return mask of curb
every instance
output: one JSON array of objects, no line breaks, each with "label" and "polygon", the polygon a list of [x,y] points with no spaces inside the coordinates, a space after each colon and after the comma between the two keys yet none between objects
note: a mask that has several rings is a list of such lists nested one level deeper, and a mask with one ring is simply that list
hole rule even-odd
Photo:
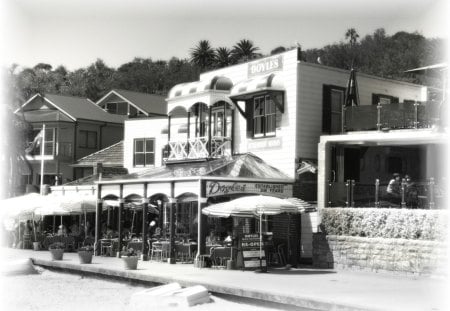
[{"label": "curb", "polygon": [[270,292],[240,287],[223,286],[216,283],[192,281],[187,279],[168,277],[162,277],[146,274],[139,273],[139,270],[120,270],[112,268],[106,268],[95,265],[88,264],[82,265],[76,263],[63,261],[54,261],[35,258],[30,258],[35,265],[78,273],[84,273],[110,278],[135,281],[155,285],[168,284],[166,283],[177,282],[184,287],[199,285],[205,286],[210,292],[238,298],[240,300],[247,300],[268,303],[289,309],[312,310],[357,311],[380,311],[378,309],[339,303],[331,301],[313,299],[306,297],[288,295],[276,294]]}]

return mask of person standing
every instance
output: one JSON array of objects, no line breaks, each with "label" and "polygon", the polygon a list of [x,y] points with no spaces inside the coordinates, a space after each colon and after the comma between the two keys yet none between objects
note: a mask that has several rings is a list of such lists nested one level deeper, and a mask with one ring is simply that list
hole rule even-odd
[{"label": "person standing", "polygon": [[394,173],[392,178],[389,182],[386,190],[388,199],[391,202],[397,205],[401,204],[401,196],[400,192],[401,186],[401,181],[400,174],[396,173]]}]

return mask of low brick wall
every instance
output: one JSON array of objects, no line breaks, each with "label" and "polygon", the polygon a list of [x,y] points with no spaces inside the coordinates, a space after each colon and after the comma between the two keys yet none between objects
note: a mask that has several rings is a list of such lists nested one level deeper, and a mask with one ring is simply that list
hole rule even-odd
[{"label": "low brick wall", "polygon": [[347,236],[325,235],[322,233],[317,233],[313,235],[313,266],[320,268],[332,268],[340,270],[358,270],[378,272],[388,272],[404,274],[421,275],[442,275],[447,274],[447,247],[445,243],[419,240],[370,238]]}]

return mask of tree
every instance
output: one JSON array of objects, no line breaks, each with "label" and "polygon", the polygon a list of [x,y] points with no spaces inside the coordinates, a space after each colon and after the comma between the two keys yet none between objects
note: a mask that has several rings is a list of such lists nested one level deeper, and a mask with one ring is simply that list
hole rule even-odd
[{"label": "tree", "polygon": [[201,40],[195,48],[191,49],[191,54],[190,52],[191,58],[191,62],[197,66],[202,70],[208,69],[213,67],[215,56],[215,52],[213,48],[211,46],[209,41],[207,40]]},{"label": "tree", "polygon": [[90,99],[95,101],[99,99],[108,92],[111,88],[112,84],[112,80],[114,69],[109,67],[105,64],[103,60],[98,59],[86,69],[86,96]]},{"label": "tree", "polygon": [[258,57],[262,55],[256,52],[260,48],[255,46],[251,40],[246,39],[242,39],[234,45],[232,50],[232,54],[236,62],[244,62]]},{"label": "tree", "polygon": [[277,47],[270,52],[271,56],[272,55],[280,53],[287,51],[288,50],[284,47],[282,46],[278,46],[280,47]]},{"label": "tree", "polygon": [[215,63],[218,68],[222,68],[230,65],[233,64],[233,60],[231,50],[225,47],[220,47],[216,49],[215,58]]},{"label": "tree", "polygon": [[357,57],[357,50],[356,52],[357,45],[357,41],[359,37],[359,35],[355,29],[356,28],[350,28],[346,31],[345,38],[349,40],[349,58],[350,56],[349,64],[349,68],[352,69],[357,61],[356,59]]}]

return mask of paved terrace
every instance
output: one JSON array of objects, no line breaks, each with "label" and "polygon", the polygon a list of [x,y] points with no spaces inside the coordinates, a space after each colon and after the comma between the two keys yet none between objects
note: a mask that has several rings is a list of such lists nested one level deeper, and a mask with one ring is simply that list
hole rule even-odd
[{"label": "paved terrace", "polygon": [[208,288],[212,292],[238,296],[297,306],[305,310],[446,310],[447,294],[447,280],[442,278],[403,276],[362,272],[339,271],[305,268],[286,270],[276,269],[264,274],[249,271],[231,270],[202,269],[196,268],[191,264],[179,264],[171,265],[159,262],[139,261],[138,270],[132,271],[124,270],[122,261],[118,258],[108,257],[94,257],[92,264],[80,265],[77,253],[64,253],[64,261],[51,261],[49,251],[16,250],[1,248],[3,259],[14,260],[21,258],[32,258],[35,264],[47,267],[58,268],[75,272],[86,272],[105,277],[116,277],[155,283],[167,283],[176,281],[185,286],[201,284]]}]

